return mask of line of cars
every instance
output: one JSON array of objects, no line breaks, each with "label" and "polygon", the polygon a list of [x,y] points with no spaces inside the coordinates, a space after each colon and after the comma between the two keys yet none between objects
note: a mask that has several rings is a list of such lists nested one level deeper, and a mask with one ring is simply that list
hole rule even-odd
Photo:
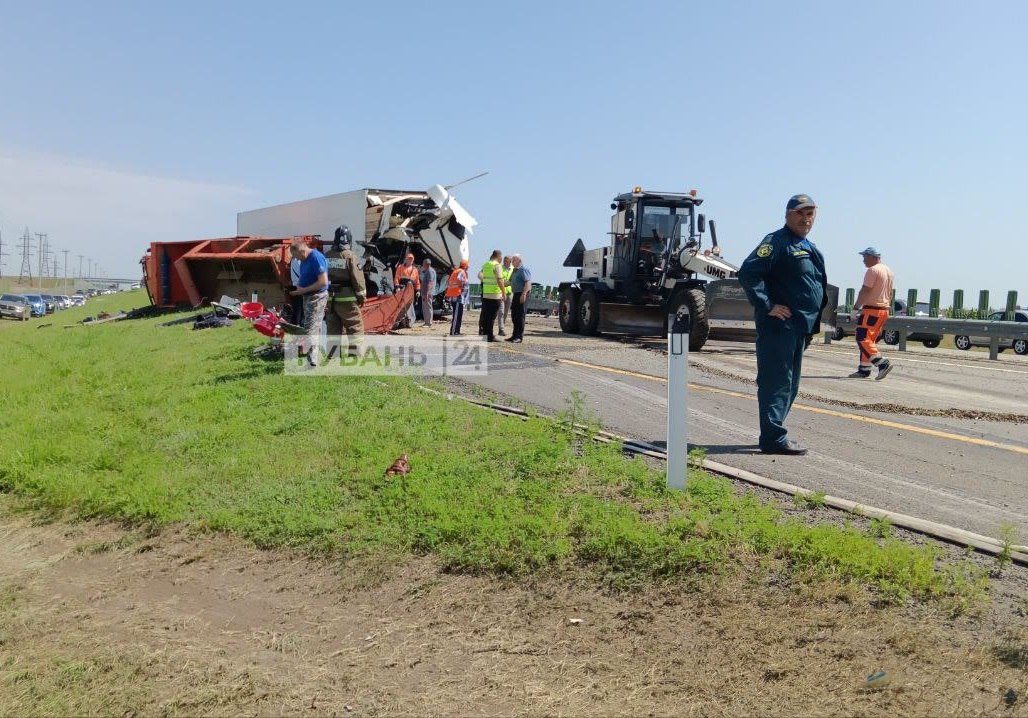
[{"label": "line of cars", "polygon": [[84,306],[88,295],[92,296],[91,291],[79,290],[74,295],[60,295],[33,293],[6,293],[0,294],[0,319],[7,318],[23,321],[27,321],[32,317],[39,317],[76,306]]}]

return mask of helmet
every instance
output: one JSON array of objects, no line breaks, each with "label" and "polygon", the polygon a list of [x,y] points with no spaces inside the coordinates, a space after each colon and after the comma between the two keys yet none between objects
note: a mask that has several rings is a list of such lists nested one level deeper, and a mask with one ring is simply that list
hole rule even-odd
[{"label": "helmet", "polygon": [[352,235],[347,225],[342,225],[336,228],[334,235],[333,245],[335,250],[350,249],[352,242]]}]

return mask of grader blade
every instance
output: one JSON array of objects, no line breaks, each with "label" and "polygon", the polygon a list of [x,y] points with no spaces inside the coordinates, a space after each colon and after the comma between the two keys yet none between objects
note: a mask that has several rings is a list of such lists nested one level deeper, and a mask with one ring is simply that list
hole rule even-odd
[{"label": "grader blade", "polygon": [[624,303],[600,303],[599,332],[637,336],[663,336],[665,332],[665,320],[664,313],[660,306],[635,305]]}]

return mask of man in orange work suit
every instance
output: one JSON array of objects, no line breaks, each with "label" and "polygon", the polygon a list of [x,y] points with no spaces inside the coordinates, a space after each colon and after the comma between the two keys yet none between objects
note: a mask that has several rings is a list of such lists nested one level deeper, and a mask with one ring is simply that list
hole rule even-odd
[{"label": "man in orange work suit", "polygon": [[[416,292],[420,289],[420,274],[418,269],[414,264],[415,256],[411,253],[407,253],[403,263],[396,267],[394,279],[394,289],[396,293],[400,293],[407,284],[413,284]],[[416,319],[414,305],[413,301],[408,308],[401,326],[408,328],[413,328]],[[417,301],[417,295],[415,295],[415,301]]]},{"label": "man in orange work suit", "polygon": [[855,378],[870,378],[873,368],[877,368],[876,380],[884,379],[893,368],[891,362],[880,354],[876,343],[889,316],[894,283],[894,274],[881,260],[880,252],[875,247],[869,247],[859,253],[867,270],[854,306],[857,322],[855,335],[860,354],[858,370],[849,376]]}]

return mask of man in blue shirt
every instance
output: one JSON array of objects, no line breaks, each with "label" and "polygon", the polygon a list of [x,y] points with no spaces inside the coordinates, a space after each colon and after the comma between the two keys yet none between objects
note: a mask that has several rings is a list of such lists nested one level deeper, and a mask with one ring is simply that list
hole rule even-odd
[{"label": "man in blue shirt", "polygon": [[820,331],[820,318],[827,301],[827,282],[823,255],[807,237],[816,218],[816,204],[807,194],[791,197],[787,203],[785,227],[767,235],[744,262],[738,273],[738,278],[755,310],[757,374],[757,387],[760,427],[759,445],[762,452],[770,454],[804,455],[807,449],[786,438],[785,420],[798,393],[803,353],[814,335]]},{"label": "man in blue shirt", "polygon": [[511,274],[511,314],[513,325],[513,334],[505,341],[517,343],[521,343],[523,339],[527,302],[532,286],[531,272],[524,264],[520,254],[513,254],[511,258],[513,270]]},{"label": "man in blue shirt", "polygon": [[318,360],[321,330],[328,301],[328,264],[324,254],[308,246],[302,237],[294,237],[291,242],[290,250],[293,256],[300,261],[300,270],[296,288],[290,292],[293,297],[303,297],[303,325],[306,331],[306,349],[309,365],[316,368]]}]

